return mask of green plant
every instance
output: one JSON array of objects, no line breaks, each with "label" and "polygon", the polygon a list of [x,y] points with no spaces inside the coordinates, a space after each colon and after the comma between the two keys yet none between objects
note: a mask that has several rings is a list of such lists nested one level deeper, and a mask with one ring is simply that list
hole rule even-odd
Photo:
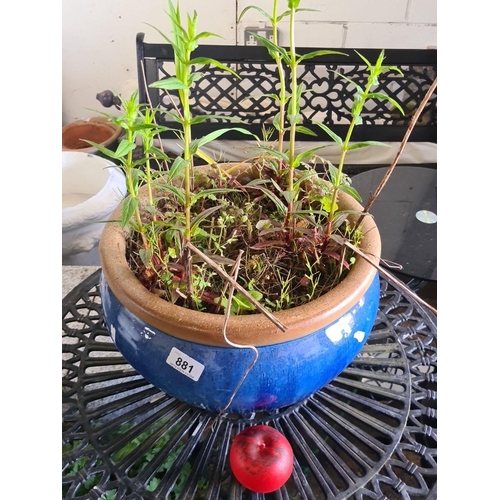
[{"label": "green plant", "polygon": [[[367,66],[367,83],[351,82],[355,89],[350,126],[344,140],[323,124],[317,123],[342,150],[338,166],[326,162],[326,175],[320,175],[310,163],[321,159],[316,148],[296,153],[296,133],[314,134],[301,123],[300,98],[308,90],[298,84],[297,68],[303,61],[337,52],[326,49],[298,55],[295,48],[295,14],[301,11],[300,0],[288,0],[288,10],[278,15],[277,0],[273,0],[272,15],[259,7],[250,6],[243,10],[240,18],[250,9],[256,9],[270,22],[276,32],[278,23],[288,17],[290,25],[289,49],[285,48],[256,35],[266,47],[276,63],[280,84],[279,94],[270,94],[280,110],[272,124],[278,133],[277,147],[267,145],[269,131],[263,130],[264,142],[257,139],[256,156],[248,161],[252,167],[209,165],[202,169],[194,168],[193,157],[208,158],[200,149],[230,130],[252,135],[242,127],[221,128],[200,139],[193,139],[192,127],[221,116],[193,115],[190,106],[190,91],[194,83],[203,77],[203,67],[210,65],[239,78],[232,69],[213,59],[191,57],[201,39],[215,35],[207,32],[197,33],[197,14],[188,15],[184,25],[179,7],[168,0],[168,11],[172,32],[171,38],[155,28],[173,48],[175,56],[175,75],[149,85],[178,95],[179,105],[166,113],[178,126],[175,133],[183,145],[183,155],[170,161],[153,141],[165,128],[155,124],[156,110],[137,104],[137,94],[123,102],[123,116],[112,119],[126,130],[126,136],[114,154],[95,144],[99,149],[120,162],[126,173],[129,195],[124,204],[121,219],[122,225],[131,229],[127,239],[127,257],[132,269],[144,286],[158,295],[178,305],[207,312],[242,314],[265,311],[263,303],[273,312],[301,305],[315,299],[340,283],[357,257],[356,252],[361,237],[360,228],[349,221],[350,212],[339,208],[338,198],[341,191],[359,200],[343,170],[346,154],[354,149],[383,144],[375,141],[351,143],[352,131],[362,122],[361,113],[367,100],[387,100],[402,112],[398,103],[386,95],[376,91],[379,76],[388,71],[401,72],[397,67],[383,66],[384,52],[372,63],[359,54]],[[143,156],[137,160],[132,157],[137,138],[143,142]],[[290,75],[290,93],[286,92],[285,67]],[[235,293],[228,293],[228,282],[236,288]],[[158,170],[152,171],[151,161],[158,163]],[[290,139],[285,149],[285,133]]]},{"label": "green plant", "polygon": [[[114,463],[120,463],[133,452],[139,449],[144,450],[135,460],[128,470],[129,477],[134,477],[138,475],[154,460],[164,451],[165,445],[173,439],[182,424],[171,425],[167,418],[161,418],[145,431],[138,433],[136,437],[112,454],[111,459]],[[156,467],[154,476],[150,478],[146,485],[146,490],[154,492],[161,480],[174,464],[185,446],[180,442],[166,456],[163,462]],[[167,497],[168,500],[174,500],[179,497],[181,492],[184,487],[191,472],[191,463],[186,461],[179,472],[177,480]],[[85,466],[89,461],[89,457],[81,457],[66,467],[63,471],[63,477],[73,476],[84,470]],[[82,482],[76,491],[77,495],[87,494],[102,478],[102,472],[90,476]],[[110,435],[110,439],[117,439],[134,428],[135,424],[125,422]],[[63,456],[78,448],[82,443],[81,439],[64,444],[62,451]],[[98,500],[115,500],[117,490],[113,489],[102,494]],[[206,480],[202,477],[198,483],[198,491],[202,493],[206,486]],[[63,490],[63,497],[67,494],[70,486],[65,486]],[[95,466],[101,465],[102,461],[98,460]],[[87,444],[89,451],[93,448]]]}]

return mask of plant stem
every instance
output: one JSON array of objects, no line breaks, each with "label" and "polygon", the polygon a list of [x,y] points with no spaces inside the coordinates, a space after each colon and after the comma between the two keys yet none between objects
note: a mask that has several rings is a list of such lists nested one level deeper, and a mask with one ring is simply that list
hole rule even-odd
[{"label": "plant stem", "polygon": [[290,130],[289,153],[289,168],[288,189],[293,191],[294,171],[293,165],[295,158],[295,141],[296,125],[297,103],[297,66],[295,50],[294,29],[295,11],[292,7],[290,14],[290,61],[291,79],[291,93],[289,115],[291,117]]},{"label": "plant stem", "polygon": [[[187,292],[188,302],[191,308],[193,291],[192,272],[192,256],[189,247],[191,239],[191,179],[193,168],[193,158],[190,150],[192,137],[191,128],[191,117],[189,101],[189,89],[179,89],[179,97],[181,101],[183,112],[183,134],[185,167],[184,176],[184,205],[185,219],[184,242],[184,249],[183,262],[186,275]],[[183,64],[182,79],[183,83],[188,87],[189,64]],[[186,57],[186,61],[190,61],[190,51],[187,51]]]},{"label": "plant stem", "polygon": [[[286,94],[285,76],[282,62],[282,58],[279,53],[276,52],[275,60],[277,65],[277,69],[279,77],[280,86],[279,103],[279,123],[278,146],[278,150],[281,154],[283,152],[285,120]],[[273,41],[277,46],[278,36],[278,25],[277,21],[278,13],[278,0],[274,0],[272,21],[273,33]],[[280,166],[282,162],[280,159]]]},{"label": "plant stem", "polygon": [[[133,163],[133,159],[132,150],[127,153],[126,174],[126,181],[128,190],[131,197],[137,199],[138,196],[132,176]],[[145,249],[149,249],[149,245],[144,233],[144,228],[140,214],[139,204],[137,204],[134,211],[138,228],[138,232],[141,234],[141,238]],[[129,127],[127,130],[127,139],[130,143],[135,142],[134,133]]]},{"label": "plant stem", "polygon": [[[191,131],[191,118],[189,102],[189,90],[185,89],[181,89],[179,92],[179,96],[181,100],[183,112],[183,128],[184,158],[186,161],[184,181],[185,196],[184,201],[184,206],[186,222],[185,235],[186,241],[189,242],[191,238],[191,186],[192,164],[192,156],[190,150],[192,134]],[[187,85],[187,81],[182,82]]]},{"label": "plant stem", "polygon": [[[297,64],[295,50],[294,25],[295,19],[295,8],[290,8],[290,60],[291,82],[291,94],[289,108],[290,131],[288,163],[288,186],[287,190],[292,194],[294,183],[295,141],[297,117]],[[288,203],[285,221],[285,228],[289,230],[292,224],[292,215],[295,197],[293,196]]]},{"label": "plant stem", "polygon": [[373,75],[370,74],[365,88],[359,102],[353,105],[353,115],[346,135],[341,147],[341,152],[337,169],[336,179],[333,181],[334,189],[332,195],[330,210],[329,212],[327,225],[325,231],[325,244],[332,231],[332,226],[336,210],[335,208],[337,203],[338,189],[342,181],[343,168],[345,160],[352,134],[365,103],[368,95],[373,85]]},{"label": "plant stem", "polygon": [[430,305],[426,302],[420,297],[416,294],[400,280],[390,273],[386,271],[363,252],[357,247],[346,240],[344,244],[365,260],[375,267],[394,287],[406,293],[411,296],[411,298],[428,309],[432,312],[437,315],[437,310]]}]

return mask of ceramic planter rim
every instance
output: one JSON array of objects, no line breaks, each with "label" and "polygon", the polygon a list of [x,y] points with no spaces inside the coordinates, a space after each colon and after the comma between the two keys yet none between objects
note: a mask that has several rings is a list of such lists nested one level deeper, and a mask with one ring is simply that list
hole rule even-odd
[{"label": "ceramic planter rim", "polygon": [[[111,290],[120,302],[138,317],[155,328],[176,337],[198,343],[215,346],[228,347],[222,333],[224,315],[195,311],[170,303],[147,290],[139,281],[131,270],[125,258],[125,233],[119,222],[121,211],[121,203],[110,216],[110,221],[106,223],[100,239],[99,250],[102,272]],[[227,328],[227,336],[230,341],[238,344],[260,346],[276,344],[303,337],[332,323],[360,301],[377,274],[376,268],[359,256],[343,281],[333,289],[320,297],[306,304],[272,314],[287,327],[287,331],[283,332],[261,313],[229,317]],[[381,248],[380,234],[372,217],[366,216],[362,226],[363,237],[360,249],[378,264]],[[355,199],[341,192],[340,201],[344,208],[361,211],[362,207]]]},{"label": "ceramic planter rim", "polygon": [[[107,147],[117,140],[123,132],[122,128],[105,118],[101,117],[93,117],[87,120],[80,119],[63,126],[62,131],[62,135],[71,131],[80,127],[84,128],[90,126],[96,127],[109,133],[109,135],[100,145]],[[71,152],[96,153],[97,149],[89,144],[87,147],[78,148],[76,149],[65,146],[63,140],[62,151]]]}]

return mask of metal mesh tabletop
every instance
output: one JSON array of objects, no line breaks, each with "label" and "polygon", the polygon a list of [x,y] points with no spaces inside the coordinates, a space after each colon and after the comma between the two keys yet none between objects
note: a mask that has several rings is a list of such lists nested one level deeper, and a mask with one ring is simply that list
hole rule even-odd
[{"label": "metal mesh tabletop", "polygon": [[[222,416],[192,407],[169,396],[149,383],[132,369],[114,346],[102,320],[97,270],[63,299],[63,442],[62,499],[134,500],[143,499],[232,499],[379,499],[436,499],[437,468],[436,317],[381,279],[381,303],[374,328],[362,351],[342,374],[308,399],[280,410],[244,415],[227,414]],[[245,426],[263,422],[280,430],[292,444],[295,460],[292,476],[280,490],[266,495],[253,493],[240,486],[231,474],[227,457],[231,441]]]}]

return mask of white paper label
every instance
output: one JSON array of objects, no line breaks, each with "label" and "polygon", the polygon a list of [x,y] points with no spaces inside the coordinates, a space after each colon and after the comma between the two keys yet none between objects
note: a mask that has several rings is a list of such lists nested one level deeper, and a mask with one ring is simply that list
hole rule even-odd
[{"label": "white paper label", "polygon": [[204,365],[177,349],[178,348],[173,347],[170,352],[168,357],[165,362],[181,373],[185,375],[194,381],[198,381],[204,369]]}]

